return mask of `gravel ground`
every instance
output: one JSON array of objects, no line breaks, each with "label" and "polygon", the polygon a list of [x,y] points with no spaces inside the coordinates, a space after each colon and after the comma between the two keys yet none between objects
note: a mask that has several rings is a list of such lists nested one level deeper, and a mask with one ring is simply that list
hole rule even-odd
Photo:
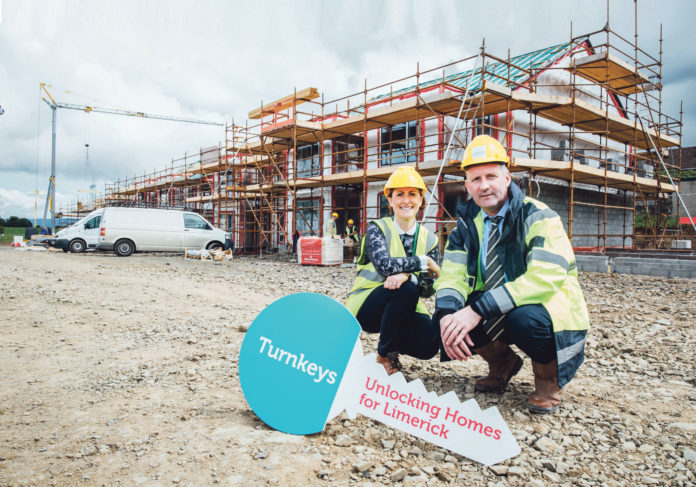
[{"label": "gravel ground", "polygon": [[[693,280],[585,273],[580,276],[592,318],[585,363],[565,390],[561,412],[549,417],[529,416],[523,405],[534,384],[529,359],[503,395],[475,394],[472,380],[486,371],[478,356],[464,365],[403,359],[407,379],[421,378],[427,388],[441,394],[454,389],[461,400],[474,397],[482,407],[498,406],[522,449],[520,456],[488,468],[361,416],[352,421],[340,415],[321,433],[301,438],[268,429],[247,407],[237,379],[237,356],[246,328],[263,306],[288,293],[302,291],[321,292],[343,302],[355,269],[306,267],[270,259],[240,258],[224,263],[185,261],[182,256],[137,254],[128,258],[92,253],[74,255],[51,251],[24,251],[0,247],[0,300],[2,307],[0,342],[0,485],[378,485],[696,485],[696,337],[696,287]],[[376,350],[376,337],[362,335],[365,353]]]}]

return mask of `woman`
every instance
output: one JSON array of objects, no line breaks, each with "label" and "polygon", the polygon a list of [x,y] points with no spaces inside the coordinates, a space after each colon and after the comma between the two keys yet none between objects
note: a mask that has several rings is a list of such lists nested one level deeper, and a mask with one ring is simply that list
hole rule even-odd
[{"label": "woman", "polygon": [[355,315],[363,330],[370,333],[380,332],[377,362],[382,364],[389,375],[400,371],[399,352],[421,359],[429,359],[437,352],[439,344],[439,332],[434,328],[427,310],[419,298],[433,295],[433,279],[439,275],[439,254],[437,237],[415,221],[424,200],[425,183],[413,167],[399,167],[390,177],[383,190],[394,216],[370,222],[361,244],[356,280],[348,296],[346,307]]}]

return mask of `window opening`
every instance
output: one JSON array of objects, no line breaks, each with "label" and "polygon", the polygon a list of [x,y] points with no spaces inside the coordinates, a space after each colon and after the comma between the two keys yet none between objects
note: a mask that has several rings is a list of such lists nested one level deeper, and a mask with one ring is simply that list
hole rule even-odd
[{"label": "window opening", "polygon": [[388,166],[417,161],[418,141],[418,133],[419,125],[418,121],[412,121],[410,122],[397,124],[389,127],[384,127],[380,129],[380,138],[381,142],[380,151],[380,166]]}]

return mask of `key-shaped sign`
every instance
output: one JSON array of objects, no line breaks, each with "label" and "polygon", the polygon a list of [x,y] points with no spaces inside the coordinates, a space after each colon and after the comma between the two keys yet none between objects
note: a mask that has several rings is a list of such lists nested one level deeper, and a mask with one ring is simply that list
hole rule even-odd
[{"label": "key-shaped sign", "polygon": [[496,407],[482,411],[473,398],[461,403],[453,391],[441,396],[425,389],[420,379],[408,383],[400,372],[389,377],[382,366],[376,363],[374,353],[364,357],[359,337],[360,327],[353,315],[338,302],[321,294],[300,293],[283,297],[266,307],[251,324],[243,341],[239,359],[239,377],[243,393],[252,410],[268,425],[283,432],[294,434],[312,434],[323,430],[326,423],[345,410],[352,419],[359,413],[484,464],[491,465],[517,455],[521,450]]}]

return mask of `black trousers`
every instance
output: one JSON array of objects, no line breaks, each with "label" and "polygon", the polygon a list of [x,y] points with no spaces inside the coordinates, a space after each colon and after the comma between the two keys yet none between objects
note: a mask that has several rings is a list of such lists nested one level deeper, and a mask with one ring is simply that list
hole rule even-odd
[{"label": "black trousers", "polygon": [[430,316],[415,311],[419,296],[417,285],[409,280],[401,285],[399,289],[391,290],[386,289],[382,286],[374,289],[367,298],[357,314],[357,319],[363,330],[369,333],[380,333],[378,352],[381,356],[385,356],[390,352],[397,352],[426,360],[432,358],[438,351],[440,344],[439,330],[433,324]]},{"label": "black trousers", "polygon": [[[556,349],[551,317],[542,304],[531,304],[518,307],[508,312],[503,322],[504,330],[498,339],[510,345],[515,345],[534,361],[543,364],[547,364],[556,358]],[[471,331],[469,335],[474,343],[474,348],[479,348],[491,343],[490,339],[480,324]],[[433,320],[439,334],[440,326],[440,319],[448,314],[454,313],[456,310],[437,310]],[[471,295],[467,301],[467,306],[481,294],[477,292]],[[441,351],[441,361],[451,360],[446,354],[443,347]]]}]

